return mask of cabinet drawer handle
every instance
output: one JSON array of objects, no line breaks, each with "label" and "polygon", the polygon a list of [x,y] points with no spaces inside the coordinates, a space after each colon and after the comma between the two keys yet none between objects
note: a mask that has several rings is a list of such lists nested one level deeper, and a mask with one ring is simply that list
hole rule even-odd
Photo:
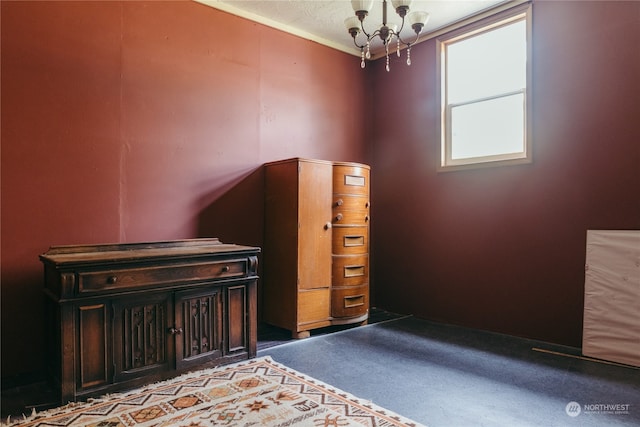
[{"label": "cabinet drawer handle", "polygon": [[363,276],[365,275],[365,266],[363,265],[351,265],[349,266],[344,266],[344,273],[343,277],[345,278]]},{"label": "cabinet drawer handle", "polygon": [[222,271],[223,273],[226,272],[230,271],[230,267],[228,265],[224,265],[226,266],[222,267]]},{"label": "cabinet drawer handle", "polygon": [[343,247],[347,247],[364,246],[365,242],[365,236],[361,235],[345,235],[344,238]]},{"label": "cabinet drawer handle", "polygon": [[364,305],[364,295],[356,295],[352,296],[348,296],[344,297],[344,308],[351,308],[360,306]]},{"label": "cabinet drawer handle", "polygon": [[168,331],[171,335],[178,335],[182,334],[183,330],[180,326],[180,328],[170,327]]},{"label": "cabinet drawer handle", "polygon": [[370,218],[369,215],[366,215],[364,219],[366,223],[367,222],[371,219]]},{"label": "cabinet drawer handle", "polygon": [[344,202],[343,201],[342,199],[338,199],[335,204],[337,206],[342,206]]},{"label": "cabinet drawer handle", "polygon": [[341,213],[338,213],[335,218],[336,220],[337,221],[338,221],[342,220],[343,216]]},{"label": "cabinet drawer handle", "polygon": [[117,281],[117,276],[109,276],[107,279],[107,283],[110,284],[115,284]]},{"label": "cabinet drawer handle", "polygon": [[331,229],[332,227],[332,226],[331,222],[327,222],[324,226],[324,229],[327,230]]}]

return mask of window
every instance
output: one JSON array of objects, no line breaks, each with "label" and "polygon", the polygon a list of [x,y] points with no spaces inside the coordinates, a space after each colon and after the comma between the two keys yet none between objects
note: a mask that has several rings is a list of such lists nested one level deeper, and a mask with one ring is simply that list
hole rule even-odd
[{"label": "window", "polygon": [[480,22],[472,28],[454,32],[438,40],[441,63],[440,75],[442,95],[441,150],[441,169],[455,169],[503,164],[528,163],[531,158],[529,123],[530,107],[530,6],[507,15],[503,14]]}]

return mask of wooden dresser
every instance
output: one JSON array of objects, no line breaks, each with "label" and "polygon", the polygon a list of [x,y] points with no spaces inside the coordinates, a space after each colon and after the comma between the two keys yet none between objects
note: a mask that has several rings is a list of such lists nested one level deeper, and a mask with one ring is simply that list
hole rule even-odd
[{"label": "wooden dresser", "polygon": [[256,356],[257,337],[257,269],[259,248],[220,243],[219,239],[193,239],[164,242],[67,246],[55,246],[39,257],[44,265],[46,302],[48,371],[59,389],[61,403],[124,389],[167,378],[188,370],[234,362]]},{"label": "wooden dresser", "polygon": [[265,164],[265,229],[262,288],[264,305],[262,312],[266,322],[292,331],[292,337],[303,338],[310,335],[310,330],[338,324],[364,323],[368,320],[369,300],[369,187],[370,167],[362,164],[296,158]]},{"label": "wooden dresser", "polygon": [[369,187],[370,171],[368,166],[358,164],[333,162],[332,202],[332,271],[331,314],[334,319],[332,323],[339,323],[341,319],[349,320],[367,313],[369,302],[369,232],[370,208]]}]

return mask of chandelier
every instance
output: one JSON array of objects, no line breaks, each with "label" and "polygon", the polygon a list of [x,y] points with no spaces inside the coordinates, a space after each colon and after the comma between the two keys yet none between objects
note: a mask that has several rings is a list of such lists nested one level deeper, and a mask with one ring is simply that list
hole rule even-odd
[{"label": "chandelier", "polygon": [[[411,65],[411,60],[410,53],[412,45],[418,41],[421,32],[429,17],[428,12],[415,11],[408,14],[412,0],[392,0],[391,2],[397,13],[402,19],[402,23],[399,30],[395,24],[387,24],[387,1],[383,0],[383,18],[382,25],[372,33],[367,33],[364,27],[364,20],[373,6],[373,0],[351,0],[352,6],[355,12],[355,16],[351,16],[344,21],[345,25],[355,44],[361,50],[361,68],[365,68],[365,59],[371,59],[370,46],[371,41],[377,36],[381,39],[385,49],[386,57],[386,71],[390,71],[389,60],[389,46],[396,38],[396,48],[397,56],[400,57],[401,44],[407,48],[407,65]],[[405,16],[416,34],[414,40],[409,42],[402,39],[400,35],[405,25]],[[357,37],[361,31],[366,37],[366,41],[362,44],[358,44]]]}]

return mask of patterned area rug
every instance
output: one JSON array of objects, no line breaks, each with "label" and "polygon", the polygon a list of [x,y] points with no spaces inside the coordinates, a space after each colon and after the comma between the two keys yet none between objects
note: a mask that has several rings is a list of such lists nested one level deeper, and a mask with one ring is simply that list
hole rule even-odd
[{"label": "patterned area rug", "polygon": [[12,425],[28,426],[157,427],[260,426],[273,427],[324,427],[369,426],[373,427],[420,426],[419,424],[277,363],[268,356],[235,364],[188,374],[163,382],[128,392],[82,403],[74,404],[33,415],[26,419],[13,421]]}]

